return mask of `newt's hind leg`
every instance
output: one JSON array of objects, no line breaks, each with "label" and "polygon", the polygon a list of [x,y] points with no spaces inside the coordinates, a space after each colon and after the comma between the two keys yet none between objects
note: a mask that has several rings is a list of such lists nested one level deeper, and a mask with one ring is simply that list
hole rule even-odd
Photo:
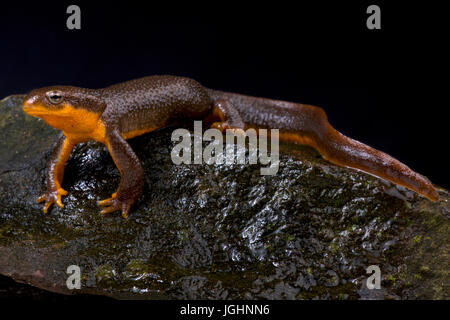
[{"label": "newt's hind leg", "polygon": [[215,128],[223,132],[228,129],[234,131],[245,130],[245,124],[242,119],[238,111],[229,101],[222,99],[214,102],[211,114],[208,120],[212,123],[210,128]]}]

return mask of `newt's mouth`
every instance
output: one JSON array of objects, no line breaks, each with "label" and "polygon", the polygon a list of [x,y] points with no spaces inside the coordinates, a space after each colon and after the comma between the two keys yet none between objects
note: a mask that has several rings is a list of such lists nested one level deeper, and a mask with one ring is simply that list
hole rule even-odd
[{"label": "newt's mouth", "polygon": [[22,106],[23,111],[29,115],[32,116],[38,117],[42,115],[45,115],[50,113],[48,109],[44,107],[34,104],[27,103],[26,101],[25,101]]}]

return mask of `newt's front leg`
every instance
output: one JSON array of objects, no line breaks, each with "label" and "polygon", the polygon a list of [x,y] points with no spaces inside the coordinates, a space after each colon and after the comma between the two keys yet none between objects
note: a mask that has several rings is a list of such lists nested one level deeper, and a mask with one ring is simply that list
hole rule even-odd
[{"label": "newt's front leg", "polygon": [[54,202],[58,207],[63,208],[63,204],[60,196],[67,195],[67,191],[61,188],[61,184],[63,179],[65,164],[69,157],[73,149],[74,145],[65,135],[61,135],[54,148],[47,171],[46,177],[47,191],[37,199],[38,203],[45,201],[43,209],[45,214]]},{"label": "newt's front leg", "polygon": [[112,195],[112,197],[98,202],[99,205],[108,206],[100,212],[103,214],[120,210],[124,218],[127,218],[130,209],[142,193],[143,179],[143,170],[142,165],[130,146],[125,140],[117,129],[112,130],[107,130],[105,143],[121,175],[121,180],[117,192]]}]

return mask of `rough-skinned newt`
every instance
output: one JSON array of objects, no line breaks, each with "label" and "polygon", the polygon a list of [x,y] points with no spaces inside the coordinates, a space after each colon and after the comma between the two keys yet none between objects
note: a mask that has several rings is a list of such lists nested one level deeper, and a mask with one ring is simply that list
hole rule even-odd
[{"label": "rough-skinned newt", "polygon": [[143,179],[143,169],[139,160],[126,140],[186,119],[207,121],[211,126],[221,130],[232,129],[237,130],[251,128],[279,129],[281,140],[312,146],[327,160],[335,164],[359,169],[408,188],[433,201],[438,201],[439,194],[428,180],[397,160],[386,154],[345,136],[334,129],[328,122],[325,112],[320,108],[314,106],[247,96],[207,89],[194,80],[188,78],[172,76],[150,76],[98,89],[88,89],[69,86],[53,86],[32,90],[23,101],[23,110],[30,115],[42,118],[45,122],[63,133],[55,146],[46,175],[47,191],[37,200],[44,203],[43,211],[46,212],[53,203],[63,208],[61,196],[68,194],[61,186],[65,164],[76,144],[90,140],[96,140],[106,145],[121,175],[121,180],[117,191],[109,198],[97,203],[105,207],[100,213],[106,213],[120,210],[126,219],[131,207],[142,193]]}]

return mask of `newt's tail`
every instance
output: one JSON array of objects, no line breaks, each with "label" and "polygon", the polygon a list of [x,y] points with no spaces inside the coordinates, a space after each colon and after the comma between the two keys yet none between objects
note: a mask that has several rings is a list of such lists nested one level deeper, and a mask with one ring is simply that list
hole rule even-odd
[{"label": "newt's tail", "polygon": [[311,146],[321,153],[324,158],[332,163],[358,169],[385,179],[412,190],[433,201],[439,200],[438,193],[430,182],[424,177],[415,172],[399,161],[384,153],[343,135],[333,128],[328,122],[325,112],[320,108],[313,106],[241,95],[213,90],[208,91],[213,100],[223,99],[229,101],[238,111],[247,127],[279,129],[281,140],[293,142]]}]

